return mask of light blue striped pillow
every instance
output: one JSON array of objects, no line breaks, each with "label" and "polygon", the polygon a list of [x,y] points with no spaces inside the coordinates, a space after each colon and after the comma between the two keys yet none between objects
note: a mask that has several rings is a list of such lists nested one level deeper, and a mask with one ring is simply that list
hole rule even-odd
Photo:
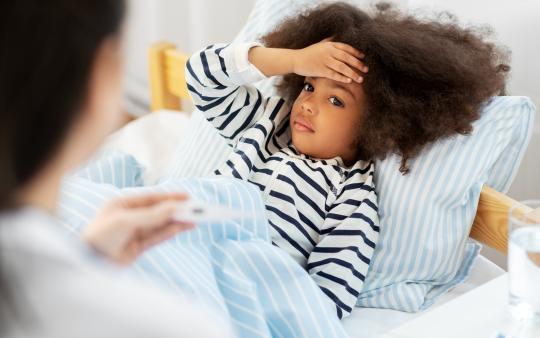
[{"label": "light blue striped pillow", "polygon": [[531,135],[535,108],[527,97],[496,97],[484,106],[481,119],[474,124],[474,130],[471,136],[459,136],[436,143],[424,151],[421,156],[411,161],[411,174],[404,176],[399,173],[399,158],[393,157],[378,162],[375,175],[381,222],[381,234],[366,281],[365,288],[358,301],[359,306],[390,308],[406,311],[418,311],[431,305],[434,299],[465,279],[478,250],[473,243],[466,243],[476,211],[482,186],[487,185],[503,192],[507,191],[517,171]]},{"label": "light blue striped pillow", "polygon": [[[411,163],[411,173],[403,177],[399,171],[399,158],[393,157],[378,162],[375,176],[380,210],[381,234],[363,290],[358,301],[358,306],[388,308],[411,312],[426,308],[439,296],[467,278],[471,266],[479,251],[478,245],[468,241],[468,235],[476,210],[482,185],[486,184],[502,192],[507,191],[516,173],[529,140],[532,128],[535,107],[527,97],[496,97],[485,105],[481,119],[474,124],[474,133],[469,136],[458,136],[432,145]],[[190,133],[179,147],[165,178],[208,175],[226,159],[231,150],[210,124],[196,111],[192,116]],[[292,15],[298,11],[325,1],[259,0],[256,4],[249,20],[236,40],[243,41],[252,41],[269,30],[286,16]],[[268,96],[276,94],[271,79],[255,84],[263,94]]]}]

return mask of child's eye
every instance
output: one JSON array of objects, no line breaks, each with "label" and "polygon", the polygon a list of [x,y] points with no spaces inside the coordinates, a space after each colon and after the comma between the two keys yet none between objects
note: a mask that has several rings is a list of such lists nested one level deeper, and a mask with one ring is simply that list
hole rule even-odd
[{"label": "child's eye", "polygon": [[308,82],[304,83],[303,91],[304,90],[309,92],[313,92],[314,91],[314,87],[309,83]]},{"label": "child's eye", "polygon": [[343,107],[344,105],[340,100],[335,97],[331,97],[329,100],[331,104],[333,104],[335,106],[339,107]]}]

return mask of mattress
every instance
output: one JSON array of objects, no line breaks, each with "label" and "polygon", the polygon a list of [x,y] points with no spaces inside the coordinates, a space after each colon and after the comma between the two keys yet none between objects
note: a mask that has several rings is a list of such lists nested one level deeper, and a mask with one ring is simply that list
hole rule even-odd
[{"label": "mattress", "polygon": [[[161,111],[144,116],[130,123],[109,137],[105,147],[118,149],[131,154],[145,167],[144,184],[153,184],[162,174],[171,160],[172,155],[186,133],[189,122],[189,114],[167,111]],[[376,337],[392,330],[473,289],[503,274],[505,271],[481,255],[472,266],[471,275],[466,281],[438,299],[436,303],[426,310],[418,313],[407,313],[389,309],[357,308],[352,312],[351,316],[342,321],[351,338],[359,338]]]}]

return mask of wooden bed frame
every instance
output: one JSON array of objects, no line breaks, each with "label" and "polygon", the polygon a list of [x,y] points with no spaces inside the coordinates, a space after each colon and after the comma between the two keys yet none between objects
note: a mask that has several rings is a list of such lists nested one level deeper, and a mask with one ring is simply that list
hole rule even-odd
[{"label": "wooden bed frame", "polygon": [[[189,99],[185,78],[185,65],[189,56],[177,50],[176,46],[166,41],[152,45],[149,49],[149,64],[151,95],[151,111],[164,110],[180,110],[182,99]],[[508,237],[508,215],[511,207],[518,204],[517,211],[526,214],[534,210],[489,187],[484,186],[481,193],[478,208],[470,234],[471,237],[488,246],[506,254]],[[540,214],[536,212],[534,217],[540,222]]]}]

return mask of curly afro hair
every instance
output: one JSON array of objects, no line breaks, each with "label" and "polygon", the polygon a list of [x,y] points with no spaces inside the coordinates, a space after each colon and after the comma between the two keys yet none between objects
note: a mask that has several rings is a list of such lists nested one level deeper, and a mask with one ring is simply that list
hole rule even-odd
[{"label": "curly afro hair", "polygon": [[[479,118],[482,104],[494,95],[504,95],[506,79],[510,69],[508,65],[509,53],[488,40],[491,30],[484,28],[460,27],[455,17],[447,13],[439,14],[435,19],[427,20],[401,13],[388,4],[382,3],[376,5],[372,14],[368,14],[356,7],[340,2],[317,7],[283,22],[273,31],[262,37],[262,42],[268,47],[301,49],[331,36],[333,41],[346,43],[365,53],[364,63],[370,68],[362,83],[367,99],[363,121],[358,134],[357,145],[360,158],[384,159],[390,153],[401,155],[401,172],[405,174],[409,171],[408,160],[419,154],[425,146],[437,140],[459,134],[469,134],[473,131],[472,123]],[[294,101],[303,87],[304,78],[293,73],[283,77],[278,86],[279,95]]]}]

